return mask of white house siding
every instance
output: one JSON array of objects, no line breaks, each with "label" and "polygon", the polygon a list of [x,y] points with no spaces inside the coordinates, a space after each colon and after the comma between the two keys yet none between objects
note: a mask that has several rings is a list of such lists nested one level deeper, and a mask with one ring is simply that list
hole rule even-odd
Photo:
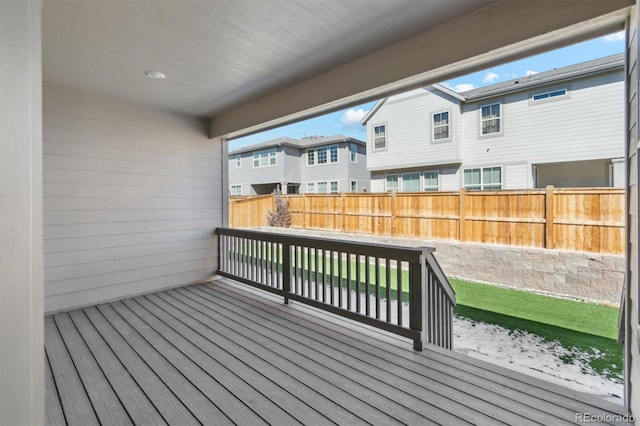
[{"label": "white house siding", "polygon": [[[367,152],[368,170],[373,171],[414,167],[426,165],[449,164],[457,162],[460,157],[458,144],[457,123],[459,119],[459,111],[458,100],[434,89],[419,89],[400,95],[390,97],[380,108],[367,123]],[[432,113],[448,111],[450,115],[450,139],[445,142],[432,142]],[[382,124],[387,125],[387,145],[385,149],[373,150],[373,128]]]},{"label": "white house siding", "polygon": [[[464,142],[462,152],[464,163],[472,162],[500,165],[525,159],[532,164],[590,160],[621,157],[623,153],[624,127],[624,109],[621,102],[624,97],[624,76],[620,71],[573,81],[569,84],[557,84],[528,91],[464,105],[461,120],[461,138]],[[502,134],[479,137],[479,106],[502,100]],[[529,100],[533,94],[556,88],[568,89],[568,96],[533,103]]]},{"label": "white house siding", "polygon": [[44,245],[45,311],[50,312],[199,281],[211,275],[217,268],[217,245],[212,234],[215,227],[222,225],[222,143],[208,138],[206,122],[131,105],[100,96],[47,85],[44,92]]}]

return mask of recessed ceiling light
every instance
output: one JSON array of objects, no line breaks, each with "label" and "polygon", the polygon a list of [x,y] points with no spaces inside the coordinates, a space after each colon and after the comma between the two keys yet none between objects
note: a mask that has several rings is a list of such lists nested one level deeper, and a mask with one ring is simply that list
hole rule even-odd
[{"label": "recessed ceiling light", "polygon": [[164,79],[166,75],[158,71],[145,71],[145,73],[149,78],[154,79]]}]

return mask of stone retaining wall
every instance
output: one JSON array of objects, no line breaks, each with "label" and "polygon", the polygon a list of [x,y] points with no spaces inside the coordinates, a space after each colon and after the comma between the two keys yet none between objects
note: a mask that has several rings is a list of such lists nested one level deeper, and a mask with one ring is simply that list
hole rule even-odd
[{"label": "stone retaining wall", "polygon": [[619,304],[624,279],[625,261],[624,256],[508,246],[436,241],[428,241],[427,245],[435,246],[436,250],[436,257],[447,275],[470,280],[482,281],[525,289],[535,290],[595,301]]}]

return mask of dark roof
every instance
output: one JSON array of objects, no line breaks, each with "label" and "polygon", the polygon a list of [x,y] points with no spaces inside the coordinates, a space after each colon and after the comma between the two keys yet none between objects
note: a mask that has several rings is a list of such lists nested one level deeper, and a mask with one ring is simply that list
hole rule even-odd
[{"label": "dark roof", "polygon": [[609,71],[624,67],[624,54],[622,53],[593,60],[530,75],[459,93],[466,98],[467,102],[496,96],[507,93],[528,89],[539,86],[556,83],[585,76]]},{"label": "dark roof", "polygon": [[297,139],[286,137],[281,137],[256,144],[229,151],[230,154],[235,154],[281,146],[289,146],[297,148],[305,148],[341,142],[348,142],[363,145],[367,143],[358,139],[342,135],[333,135],[331,136],[314,136]]}]

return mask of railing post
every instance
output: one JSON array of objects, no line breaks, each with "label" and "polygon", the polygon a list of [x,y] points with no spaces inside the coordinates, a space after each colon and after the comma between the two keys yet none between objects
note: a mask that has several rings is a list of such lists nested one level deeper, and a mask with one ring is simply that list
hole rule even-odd
[{"label": "railing post", "polygon": [[424,258],[421,254],[419,262],[413,262],[409,263],[409,300],[410,306],[409,323],[410,329],[420,332],[414,339],[414,349],[418,351],[423,351],[424,334],[425,330],[424,325],[424,313],[425,306],[423,306],[424,296]]},{"label": "railing post", "polygon": [[[291,245],[283,243],[282,246],[282,252],[283,260],[282,264],[283,284],[283,290],[286,294],[291,292]],[[289,304],[289,299],[286,295],[284,298],[285,304]]]}]

